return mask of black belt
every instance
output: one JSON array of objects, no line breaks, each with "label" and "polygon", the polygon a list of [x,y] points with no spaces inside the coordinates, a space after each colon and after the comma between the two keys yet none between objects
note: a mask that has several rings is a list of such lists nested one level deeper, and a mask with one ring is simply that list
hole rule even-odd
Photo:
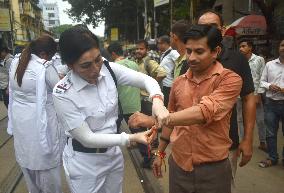
[{"label": "black belt", "polygon": [[267,98],[268,102],[276,104],[284,104],[284,100],[274,100],[270,98]]},{"label": "black belt", "polygon": [[[73,150],[78,152],[89,153],[103,153],[107,152],[108,148],[87,148],[83,146],[80,142],[75,139],[72,139],[72,142]],[[67,137],[67,143],[68,145],[68,141],[69,137]]]}]

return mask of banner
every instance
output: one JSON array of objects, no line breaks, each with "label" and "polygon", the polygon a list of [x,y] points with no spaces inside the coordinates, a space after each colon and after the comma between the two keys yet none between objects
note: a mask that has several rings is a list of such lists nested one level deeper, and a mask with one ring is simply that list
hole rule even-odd
[{"label": "banner", "polygon": [[154,0],[154,7],[155,7],[165,4],[169,3],[169,0]]},{"label": "banner", "polygon": [[11,31],[11,25],[10,20],[9,9],[5,9],[1,8],[0,11],[0,31]]},{"label": "banner", "polygon": [[111,41],[118,41],[118,28],[111,28]]}]

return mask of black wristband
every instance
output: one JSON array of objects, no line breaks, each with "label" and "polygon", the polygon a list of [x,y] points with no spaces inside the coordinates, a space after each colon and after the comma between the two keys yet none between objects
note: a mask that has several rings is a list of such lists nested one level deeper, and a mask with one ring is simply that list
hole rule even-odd
[{"label": "black wristband", "polygon": [[167,143],[168,145],[170,142],[170,140],[165,138],[162,136],[160,136],[160,140],[161,140]]}]

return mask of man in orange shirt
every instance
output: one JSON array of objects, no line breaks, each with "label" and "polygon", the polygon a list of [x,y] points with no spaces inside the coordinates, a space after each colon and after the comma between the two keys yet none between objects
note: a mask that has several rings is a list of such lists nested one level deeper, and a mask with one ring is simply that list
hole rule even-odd
[{"label": "man in orange shirt", "polygon": [[[165,154],[165,149],[170,141],[172,145],[172,153],[169,158],[169,193],[231,193],[231,179],[232,175],[229,159],[228,161],[229,149],[232,142],[229,137],[229,128],[231,112],[241,88],[242,80],[236,73],[224,68],[216,59],[218,55],[222,37],[221,33],[217,28],[207,25],[195,25],[186,33],[184,41],[186,45],[187,57],[190,67],[186,73],[175,80],[172,87],[168,108],[171,113],[165,121],[165,125],[162,131],[160,144],[156,153],[157,156],[153,164],[153,172],[156,177],[162,177],[161,168]],[[153,119],[137,113],[128,123],[138,126],[142,125],[146,123],[153,124]],[[137,120],[143,120],[139,124]]]}]

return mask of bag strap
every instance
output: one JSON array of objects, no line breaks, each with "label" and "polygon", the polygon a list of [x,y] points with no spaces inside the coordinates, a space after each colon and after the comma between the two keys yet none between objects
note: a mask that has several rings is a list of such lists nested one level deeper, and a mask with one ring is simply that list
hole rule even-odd
[{"label": "bag strap", "polygon": [[160,58],[160,62],[173,50],[171,49],[167,50],[164,54],[163,57]]},{"label": "bag strap", "polygon": [[[104,60],[104,64],[110,73],[112,77],[113,81],[114,80],[116,88],[118,88],[118,85],[116,77],[113,71],[110,66],[108,61],[106,60]],[[118,96],[118,111],[119,109],[118,113],[118,117],[122,116],[123,114],[123,112],[122,107]],[[117,124],[117,133],[120,133],[120,128],[118,128],[118,125],[121,125],[117,123],[119,122],[115,123]],[[121,120],[119,119],[119,117],[117,121]]]}]

